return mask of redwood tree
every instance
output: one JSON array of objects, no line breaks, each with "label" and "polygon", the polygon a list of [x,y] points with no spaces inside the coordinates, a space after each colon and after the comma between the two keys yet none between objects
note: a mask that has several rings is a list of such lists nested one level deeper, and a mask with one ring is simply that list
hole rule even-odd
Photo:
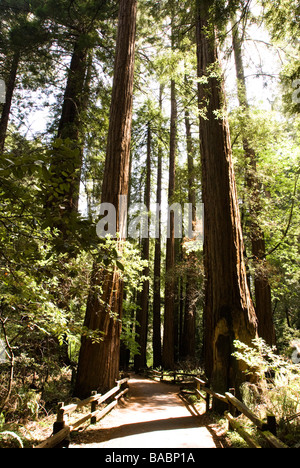
[{"label": "redwood tree", "polygon": [[51,226],[56,227],[62,235],[64,240],[68,239],[73,222],[77,218],[80,187],[81,174],[83,159],[82,116],[84,109],[85,97],[84,93],[86,84],[86,74],[88,66],[88,48],[82,48],[78,39],[75,43],[69,70],[67,82],[58,130],[57,135],[52,152],[52,156],[46,190],[45,202],[46,216]]},{"label": "redwood tree", "polygon": [[[174,277],[175,257],[175,218],[174,213],[172,210],[169,215],[169,220],[168,233],[166,249],[166,269],[165,292],[165,303],[164,326],[162,361],[163,367],[167,369],[172,369],[174,366],[174,326],[175,292],[176,281]],[[172,205],[175,192],[176,153],[177,145],[177,113],[176,90],[176,85],[174,79],[171,82],[171,117],[170,140],[169,176],[169,183],[168,198],[169,206]]]},{"label": "redwood tree", "polygon": [[205,338],[205,361],[206,373],[215,391],[223,393],[231,387],[238,389],[240,385],[246,378],[241,365],[232,357],[234,339],[249,344],[257,335],[257,319],[248,287],[243,253],[244,249],[238,201],[233,165],[229,126],[227,118],[224,114],[225,108],[225,95],[217,51],[215,28],[211,24],[211,9],[214,5],[214,0],[197,0],[197,50],[199,85],[200,139],[201,149],[203,202],[205,206],[205,243],[204,247],[205,277],[205,307],[204,316]]},{"label": "redwood tree", "polygon": [[[197,283],[197,276],[195,271],[196,257],[194,251],[186,255],[187,268],[186,289],[186,296],[183,327],[183,336],[181,341],[182,349],[182,356],[186,359],[195,359],[196,347],[196,317],[198,296]],[[193,231],[195,231],[196,225],[196,198],[194,168],[194,162],[193,158],[194,152],[191,129],[190,114],[188,108],[185,111],[185,122],[187,146],[188,168],[188,199],[189,203],[192,207],[192,219]]]},{"label": "redwood tree", "polygon": [[[255,307],[258,320],[258,330],[259,336],[272,346],[276,344],[276,335],[273,320],[273,315],[271,293],[271,289],[267,272],[266,249],[265,238],[264,233],[259,224],[258,218],[261,211],[260,188],[257,173],[257,155],[249,140],[248,136],[244,130],[242,135],[246,167],[246,182],[250,195],[250,234],[255,272],[255,277],[254,281],[255,287]],[[233,49],[234,53],[237,79],[239,105],[245,112],[246,118],[249,118],[249,103],[247,97],[246,81],[242,53],[242,41],[237,20],[234,17],[232,30],[233,38]]]},{"label": "redwood tree", "polygon": [[[147,340],[148,330],[149,308],[149,290],[150,286],[149,279],[150,267],[149,269],[150,249],[150,241],[149,236],[142,239],[142,259],[148,262],[143,271],[143,275],[145,279],[142,286],[142,291],[138,295],[137,303],[138,307],[136,317],[138,323],[136,328],[137,338],[137,342],[139,346],[139,354],[136,355],[134,359],[134,366],[136,371],[147,367]],[[149,212],[150,214],[151,182],[151,142],[152,138],[151,127],[150,121],[147,126],[147,150],[146,173],[145,195],[144,200],[145,207],[147,208],[147,221],[148,225],[147,228],[149,233],[150,223],[150,219]]]},{"label": "redwood tree", "polygon": [[[130,158],[134,68],[136,26],[137,0],[121,0],[119,8],[119,21],[113,84],[112,97],[104,178],[101,203],[110,203],[116,208],[117,218],[117,232],[120,228],[119,223],[119,196],[128,195]],[[88,329],[97,330],[103,333],[103,341],[95,343],[87,336],[83,336],[80,353],[75,391],[75,396],[84,397],[90,395],[91,391],[95,390],[103,392],[111,388],[118,377],[119,369],[120,339],[122,312],[123,286],[118,269],[111,271],[100,269],[95,264],[93,273],[91,291],[88,299],[86,315],[84,324]],[[102,293],[100,296],[97,286],[102,286]]]},{"label": "redwood tree", "polygon": [[46,23],[35,16],[35,7],[29,2],[19,2],[19,6],[10,0],[5,2],[1,7],[0,47],[1,67],[1,78],[6,82],[6,90],[5,103],[1,106],[0,117],[0,152],[4,151],[14,94],[17,87],[23,81],[23,87],[27,79],[36,87],[40,86],[38,78],[32,80],[28,67],[43,69],[51,68],[51,60],[48,51],[49,50],[53,39],[51,33],[47,27]]},{"label": "redwood tree", "polygon": [[[54,7],[52,0],[48,0],[45,6],[45,11],[41,10],[40,15],[56,20],[62,37],[58,40],[63,43],[64,50],[71,55],[70,63],[66,79],[66,84],[57,131],[52,150],[49,173],[45,190],[45,199],[46,217],[50,225],[56,227],[60,232],[64,241],[69,240],[71,233],[75,231],[75,222],[77,218],[80,189],[80,184],[82,172],[85,136],[84,115],[88,108],[93,61],[93,50],[102,47],[97,31],[109,17],[110,10],[108,2],[101,0],[92,3],[87,0],[70,5],[69,15],[64,9],[57,11]],[[68,41],[64,40],[63,32],[66,27],[69,33]]]},{"label": "redwood tree", "polygon": [[[154,267],[153,294],[153,367],[155,368],[160,366],[162,362],[161,330],[161,212],[159,209],[157,223],[158,221],[158,228],[157,237],[155,240]],[[156,202],[159,207],[161,206],[162,198],[162,151],[161,140],[159,143],[157,163],[157,179]],[[159,100],[160,106],[160,110],[162,110],[163,87],[161,84],[160,89],[160,96]],[[160,139],[161,137],[161,126],[160,128]]]}]

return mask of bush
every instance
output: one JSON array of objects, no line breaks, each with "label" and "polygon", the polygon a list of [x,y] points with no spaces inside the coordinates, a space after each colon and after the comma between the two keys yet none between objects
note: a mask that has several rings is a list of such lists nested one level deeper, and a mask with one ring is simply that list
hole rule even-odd
[{"label": "bush", "polygon": [[270,413],[275,415],[279,425],[280,435],[287,443],[299,439],[300,431],[299,411],[300,413],[300,365],[293,364],[290,360],[276,353],[276,348],[271,348],[261,339],[257,339],[253,341],[253,347],[250,347],[238,341],[234,342],[237,350],[233,355],[239,360],[244,361],[247,365],[249,374],[255,373],[257,377],[257,384],[246,383],[241,387],[244,403],[263,419]]}]

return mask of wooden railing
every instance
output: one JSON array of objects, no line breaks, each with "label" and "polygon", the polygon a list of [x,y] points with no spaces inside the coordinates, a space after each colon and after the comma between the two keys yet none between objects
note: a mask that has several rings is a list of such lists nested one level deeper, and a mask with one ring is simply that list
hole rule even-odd
[{"label": "wooden railing", "polygon": [[222,395],[213,391],[210,387],[207,380],[195,377],[194,379],[195,383],[195,388],[194,393],[199,397],[205,399],[206,403],[206,410],[210,410],[210,402],[211,398],[217,399],[228,405],[228,411],[225,412],[226,419],[228,420],[230,428],[236,431],[247,443],[252,448],[261,448],[259,444],[241,425],[236,418],[237,413],[243,414],[252,422],[259,432],[272,448],[290,448],[276,437],[277,433],[277,427],[275,415],[268,415],[267,421],[263,421],[259,418],[243,403],[233,395],[234,390],[233,390]]},{"label": "wooden railing", "polygon": [[160,371],[153,369],[148,369],[144,371],[147,375],[147,376],[155,380],[155,379],[159,379],[160,381],[164,381],[164,380],[178,384],[182,384],[183,383],[192,385],[194,383],[195,373],[189,373],[177,371],[168,371],[160,370]]},{"label": "wooden railing", "polygon": [[[118,403],[119,399],[125,395],[128,391],[128,377],[116,382],[116,386],[104,395],[93,392],[91,396],[83,401],[65,406],[64,403],[60,403],[58,409],[56,422],[54,423],[52,436],[34,448],[43,448],[66,447],[69,445],[69,441],[70,433],[90,420],[90,424],[95,424],[110,412]],[[67,417],[71,414],[88,405],[90,405],[90,412],[86,414],[78,420],[70,425],[67,422]],[[107,402],[106,406],[97,409],[97,405],[102,405]]]},{"label": "wooden railing", "polygon": [[191,390],[182,390],[182,394],[194,394],[199,398],[205,399],[206,405],[206,411],[209,411],[212,398],[218,399],[228,406],[228,411],[225,412],[225,416],[229,423],[230,428],[238,432],[251,448],[260,448],[259,444],[241,425],[235,417],[237,412],[244,414],[257,428],[259,432],[267,441],[272,448],[288,448],[285,444],[276,437],[277,433],[276,427],[277,427],[275,415],[269,415],[266,422],[261,420],[248,408],[234,396],[234,389],[224,395],[217,393],[211,389],[208,380],[204,377],[195,377],[195,374],[179,372],[178,371],[172,372],[160,371],[148,369],[147,374],[149,377],[163,381],[165,377],[170,381],[171,376],[174,383],[184,383],[184,378],[193,378],[194,388]]},{"label": "wooden railing", "polygon": [[[225,412],[225,416],[228,421],[230,428],[238,432],[251,448],[261,448],[258,442],[244,429],[236,418],[237,413],[245,415],[255,426],[264,438],[272,448],[288,448],[284,443],[277,438],[276,426],[277,427],[275,416],[271,415],[267,416],[267,421],[264,421],[259,418],[242,402],[234,396],[234,389],[222,395],[211,389],[209,383],[205,377],[200,378],[191,373],[158,371],[149,369],[146,374],[153,379],[158,378],[161,382],[166,378],[168,382],[184,384],[184,386],[193,384],[193,388],[188,390],[181,389],[182,394],[194,394],[199,398],[203,398],[206,403],[206,410],[210,410],[211,399],[218,399],[228,406],[228,411]],[[104,395],[93,392],[91,396],[85,400],[65,406],[64,403],[60,403],[58,409],[56,422],[54,423],[52,436],[40,444],[35,448],[45,448],[64,447],[68,446],[71,432],[78,428],[90,420],[90,424],[95,424],[111,411],[118,404],[118,400],[128,392],[128,377],[116,382],[116,386]],[[86,414],[76,421],[69,425],[66,418],[71,414],[90,404],[90,412]],[[98,405],[102,405],[100,409],[96,409]],[[104,407],[103,403],[107,403]]]},{"label": "wooden railing", "polygon": [[193,379],[193,389],[186,390],[182,388],[181,393],[184,395],[189,394],[193,394],[200,398],[204,399],[206,403],[206,411],[210,411],[211,399],[218,399],[228,406],[228,411],[225,412],[225,416],[228,421],[230,428],[238,433],[247,443],[252,448],[261,448],[258,442],[244,429],[236,418],[237,413],[245,415],[254,425],[262,436],[272,448],[290,448],[277,438],[277,425],[275,416],[271,414],[267,416],[267,421],[263,421],[259,418],[243,403],[234,396],[235,390],[233,389],[223,395],[218,393],[211,389],[208,380],[204,377],[198,377],[194,374],[181,372],[177,371],[173,372],[159,371],[151,369],[147,369],[147,375],[151,378],[163,381],[166,376],[169,382],[172,375],[173,377],[172,382],[183,384],[182,380],[187,377]]}]

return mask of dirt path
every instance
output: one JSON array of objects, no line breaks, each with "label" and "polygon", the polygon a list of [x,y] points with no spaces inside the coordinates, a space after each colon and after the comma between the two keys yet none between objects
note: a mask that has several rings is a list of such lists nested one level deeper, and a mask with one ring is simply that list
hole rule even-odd
[{"label": "dirt path", "polygon": [[129,383],[130,388],[129,397],[126,402],[121,402],[118,408],[113,411],[95,426],[91,426],[76,436],[70,448],[191,448],[223,448],[222,441],[216,433],[215,426],[211,425],[205,415],[201,416],[192,414],[178,395],[178,390],[172,385],[144,379],[138,376],[132,376]]}]

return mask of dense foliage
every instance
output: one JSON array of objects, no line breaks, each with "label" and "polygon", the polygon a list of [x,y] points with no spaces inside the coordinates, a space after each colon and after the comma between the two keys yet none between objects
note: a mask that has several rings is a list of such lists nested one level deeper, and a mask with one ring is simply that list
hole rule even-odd
[{"label": "dense foliage", "polygon": [[[68,399],[72,394],[81,337],[87,336],[96,341],[102,340],[102,333],[83,327],[93,267],[119,270],[125,284],[121,363],[126,369],[140,351],[136,338],[138,299],[145,281],[149,280],[147,364],[153,365],[152,341],[155,239],[150,239],[150,254],[148,262],[143,259],[141,239],[127,239],[120,256],[117,241],[111,238],[99,239],[96,233],[104,170],[117,26],[117,2],[84,0],[35,1],[5,0],[0,3],[0,77],[6,84],[7,102],[0,105],[0,300],[0,431],[9,423],[35,418],[52,410],[65,392]],[[299,5],[297,1],[283,0],[254,2],[240,1],[216,2],[211,17],[219,32],[219,45],[225,70],[232,144],[245,244],[245,254],[250,288],[255,303],[254,281],[258,271],[251,250],[251,229],[253,217],[264,233],[266,254],[259,273],[268,279],[271,288],[273,316],[279,352],[291,358],[291,343],[300,339],[300,217],[299,210],[300,192],[300,118]],[[130,203],[144,203],[146,181],[147,131],[151,130],[151,204],[156,202],[157,168],[161,159],[163,206],[167,199],[170,136],[170,88],[172,79],[177,89],[177,142],[175,203],[189,203],[194,190],[197,203],[202,200],[197,87],[201,79],[197,78],[194,5],[190,2],[139,0],[131,159]],[[179,367],[198,367],[203,361],[203,251],[188,238],[176,239],[176,265],[171,273],[176,285],[175,357]],[[285,418],[299,409],[298,375],[278,358],[279,372],[267,398],[273,409],[285,401]],[[236,79],[232,64],[232,19],[236,13],[244,41],[243,50],[250,106],[247,110],[238,104]],[[85,53],[85,66],[74,121],[67,121],[64,109],[72,90],[70,68],[77,47]],[[254,192],[247,182],[249,167],[245,158],[243,137],[244,133],[256,155],[255,178],[260,200],[259,209],[254,214],[251,204]],[[191,294],[194,302],[196,319],[194,355],[187,356],[184,350],[185,312]],[[80,200],[64,225],[60,223],[68,209],[69,194],[76,180],[80,182]],[[166,276],[166,241],[164,231],[161,239],[160,300],[163,305]],[[278,70],[263,68],[262,62],[271,58]],[[266,361],[258,362],[259,353],[255,355],[261,373]],[[275,362],[275,355],[269,348],[265,354]],[[56,204],[56,211],[48,211],[49,203]],[[247,388],[248,398],[253,400],[252,388]],[[101,286],[94,286],[96,294],[101,295]],[[219,74],[221,70],[211,69],[212,76]],[[188,154],[192,155],[193,167],[189,164]],[[148,264],[149,278],[143,275]],[[14,433],[17,445],[23,444]],[[58,160],[64,162],[53,168]],[[10,90],[11,102],[7,105]]]}]

